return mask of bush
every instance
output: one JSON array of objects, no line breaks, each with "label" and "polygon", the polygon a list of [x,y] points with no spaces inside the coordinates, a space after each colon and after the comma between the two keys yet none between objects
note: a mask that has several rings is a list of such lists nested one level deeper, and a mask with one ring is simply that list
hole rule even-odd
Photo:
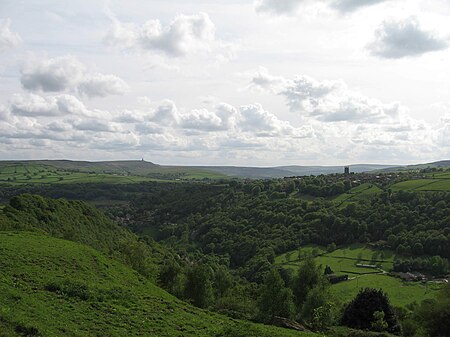
[{"label": "bush", "polygon": [[91,297],[91,293],[87,286],[80,282],[68,280],[65,280],[61,282],[51,282],[46,285],[45,288],[48,291],[57,293],[67,297],[76,298],[86,301]]},{"label": "bush", "polygon": [[[360,291],[356,297],[345,309],[342,320],[342,324],[349,327],[359,329],[365,329],[369,330],[374,329],[378,329],[384,326],[383,322],[384,320],[387,325],[386,331],[397,334],[402,332],[393,308],[390,304],[387,295],[383,291],[370,288],[365,289]],[[376,314],[376,312],[383,312],[384,316],[382,318],[380,314]]]}]

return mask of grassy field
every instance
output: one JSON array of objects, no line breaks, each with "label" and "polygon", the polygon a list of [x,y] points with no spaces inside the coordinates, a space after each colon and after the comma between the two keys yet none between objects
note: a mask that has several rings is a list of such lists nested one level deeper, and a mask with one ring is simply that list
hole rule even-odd
[{"label": "grassy field", "polygon": [[[226,327],[239,322],[218,314],[199,309],[179,300],[167,293],[117,261],[108,258],[89,247],[79,244],[38,234],[24,233],[0,232],[0,336],[40,336],[45,337],[72,336],[214,336]],[[267,335],[291,337],[312,336],[316,335],[251,323],[251,327]]]},{"label": "grassy field", "polygon": [[91,170],[74,168],[72,171],[70,168],[59,168],[47,165],[31,163],[0,163],[0,183],[19,184],[57,184],[80,183],[109,183],[126,184],[150,181],[167,181],[212,179],[222,177],[221,175],[211,172],[188,168],[150,166],[145,170],[134,170],[138,174],[131,174],[122,169],[115,172],[102,171],[103,167]]},{"label": "grassy field", "polygon": [[427,185],[417,188],[417,190],[422,191],[450,191],[450,179],[438,179],[440,180],[435,180],[431,183]]},{"label": "grassy field", "polygon": [[439,180],[427,179],[418,179],[414,180],[410,180],[397,183],[391,186],[392,191],[407,190],[415,190],[417,189],[426,187],[426,186],[436,182],[440,182]]},{"label": "grassy field", "polygon": [[316,261],[324,267],[328,265],[337,275],[346,273],[359,274],[379,272],[379,270],[370,268],[357,267],[356,263],[367,264],[374,264],[381,265],[383,270],[388,271],[392,269],[394,257],[393,252],[386,250],[375,250],[359,245],[354,245],[344,248],[340,248],[328,253],[324,247],[316,246],[310,246],[302,247],[301,249],[283,254],[276,257],[275,263],[280,264],[288,268],[296,269],[301,260],[307,256],[315,256]]},{"label": "grassy field", "polygon": [[[323,247],[315,246],[307,246],[295,251],[290,252],[280,255],[275,258],[275,264],[280,265],[285,268],[296,271],[302,259],[309,255],[314,255],[317,263],[321,264],[324,269],[326,265],[330,266],[334,273],[338,275],[349,274],[349,280],[331,286],[332,293],[340,300],[344,302],[351,300],[358,292],[360,288],[370,287],[384,290],[389,296],[393,304],[397,306],[404,306],[414,301],[420,302],[421,300],[434,297],[440,286],[434,284],[424,285],[420,283],[408,283],[396,278],[383,274],[392,269],[394,258],[394,254],[388,250],[376,250],[360,245],[354,245],[343,248],[340,248],[328,253]],[[369,264],[380,264],[382,269],[362,268],[356,266],[356,263]]]},{"label": "grassy field", "polygon": [[353,202],[359,200],[366,199],[370,198],[382,191],[380,188],[375,185],[369,183],[365,183],[353,188],[349,191],[340,195],[332,200],[338,203]]},{"label": "grassy field", "polygon": [[369,274],[356,277],[344,282],[336,284],[331,287],[331,291],[335,297],[343,302],[349,301],[356,296],[360,289],[368,287],[379,289],[383,289],[388,295],[392,304],[396,306],[401,306],[403,307],[415,301],[419,303],[423,300],[430,298],[434,298],[437,294],[439,289],[441,289],[440,285],[429,283],[427,285],[415,282],[404,282],[400,279],[384,275],[373,275]]}]

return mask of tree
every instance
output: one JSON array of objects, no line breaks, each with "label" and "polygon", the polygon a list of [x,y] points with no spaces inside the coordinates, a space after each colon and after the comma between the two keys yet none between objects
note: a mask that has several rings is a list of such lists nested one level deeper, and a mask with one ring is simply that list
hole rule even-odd
[{"label": "tree", "polygon": [[393,308],[390,304],[388,297],[383,291],[370,288],[366,288],[360,291],[352,302],[345,308],[342,320],[342,324],[352,328],[361,329],[373,329],[375,324],[378,329],[380,321],[380,314],[375,314],[375,312],[383,312],[384,316],[383,318],[387,325],[387,331],[395,334],[399,334],[402,332]]},{"label": "tree", "polygon": [[430,337],[450,336],[450,325],[447,323],[450,322],[450,285],[447,284],[440,292],[436,299],[432,299],[424,300],[415,312],[414,315],[415,320],[419,322],[425,329]]},{"label": "tree", "polygon": [[273,322],[274,318],[277,316],[288,318],[292,316],[293,310],[293,297],[291,289],[287,288],[283,280],[277,270],[272,269],[266,277],[261,290],[261,295],[258,302],[258,305],[260,313],[260,317],[263,321],[268,323]]},{"label": "tree", "polygon": [[309,291],[313,288],[325,282],[321,271],[321,267],[317,264],[313,258],[310,257],[303,261],[300,265],[297,276],[294,279],[292,287],[295,298],[295,303],[300,311],[303,304],[307,297]]},{"label": "tree", "polygon": [[320,325],[324,327],[327,323],[325,322],[332,319],[332,314],[331,310],[328,314],[328,305],[332,302],[330,301],[331,295],[328,290],[328,288],[322,285],[318,285],[309,291],[305,300],[302,307],[302,319],[306,321]]},{"label": "tree", "polygon": [[213,299],[213,291],[211,279],[211,274],[210,269],[205,265],[195,265],[189,269],[186,276],[186,282],[184,292],[184,296],[192,302],[196,306],[202,308],[206,308],[212,303]]},{"label": "tree", "polygon": [[172,259],[170,259],[161,266],[159,276],[159,281],[163,288],[167,290],[173,294],[176,293],[176,289],[177,283],[182,272],[182,268],[177,262]]}]

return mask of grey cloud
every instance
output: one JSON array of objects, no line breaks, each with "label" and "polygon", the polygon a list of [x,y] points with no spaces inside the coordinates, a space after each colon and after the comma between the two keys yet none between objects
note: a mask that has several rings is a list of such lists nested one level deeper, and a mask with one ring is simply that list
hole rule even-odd
[{"label": "grey cloud", "polygon": [[79,84],[78,87],[79,92],[89,97],[95,97],[93,96],[104,97],[110,95],[123,95],[129,91],[129,86],[125,81],[115,75],[95,74],[91,75],[85,76]]},{"label": "grey cloud", "polygon": [[21,81],[23,88],[30,90],[37,90],[47,92],[55,92],[64,91],[75,85],[81,78],[85,70],[84,66],[75,58],[70,56],[65,56],[52,59],[38,61],[34,60],[27,62],[22,70]]},{"label": "grey cloud", "polygon": [[0,105],[0,120],[5,120],[9,119],[10,115],[9,109],[3,105]]},{"label": "grey cloud", "polygon": [[163,129],[155,124],[156,123],[147,122],[145,123],[139,123],[135,125],[135,130],[140,134],[159,134],[163,133]]},{"label": "grey cloud", "polygon": [[13,32],[10,28],[11,20],[9,19],[2,19],[4,20],[0,20],[0,52],[3,52],[9,49],[16,47],[21,43],[21,39],[18,33]]},{"label": "grey cloud", "polygon": [[344,13],[347,12],[352,12],[361,8],[378,4],[383,2],[390,1],[388,0],[336,0],[331,2],[331,7],[332,7]]},{"label": "grey cloud", "polygon": [[57,105],[57,100],[53,97],[43,97],[38,95],[30,94],[28,95],[16,94],[11,97],[10,103],[10,110],[14,115],[31,116],[29,117],[38,116],[56,116],[62,114]]},{"label": "grey cloud", "polygon": [[84,131],[103,132],[112,132],[116,131],[114,127],[111,126],[109,122],[95,119],[82,119],[84,120],[74,121],[73,123],[73,127],[78,130]]},{"label": "grey cloud", "polygon": [[264,12],[271,13],[279,15],[289,15],[295,13],[303,3],[307,2],[309,0],[256,0],[255,3],[255,8],[257,12]]},{"label": "grey cloud", "polygon": [[175,104],[175,103],[169,100],[166,100],[159,106],[154,110],[151,116],[149,116],[149,120],[161,125],[171,126],[178,125],[179,121],[179,113]]},{"label": "grey cloud", "polygon": [[413,56],[418,56],[430,52],[442,50],[447,48],[449,44],[447,39],[437,37],[434,33],[424,30],[420,27],[420,23],[416,17],[410,17],[402,21],[385,21],[375,32],[375,39],[367,47],[372,55],[382,58],[395,59]]},{"label": "grey cloud", "polygon": [[378,4],[390,0],[255,0],[254,5],[256,12],[261,12],[270,13],[276,15],[293,15],[299,12],[300,8],[303,6],[314,5],[318,3],[324,4],[342,13],[347,13],[355,11],[362,8]]},{"label": "grey cloud", "polygon": [[127,110],[120,113],[120,114],[115,120],[116,122],[121,123],[131,124],[134,123],[141,123],[145,120],[140,112],[131,111]]},{"label": "grey cloud", "polygon": [[72,128],[70,124],[69,124],[65,122],[55,121],[50,123],[45,127],[45,128],[50,131],[55,132],[64,132],[68,131]]},{"label": "grey cloud", "polygon": [[222,124],[222,120],[213,112],[211,112],[205,109],[197,109],[189,112],[189,114],[183,115],[180,124],[182,128],[209,131],[219,130],[223,128]]},{"label": "grey cloud", "polygon": [[110,95],[121,95],[129,91],[129,87],[125,81],[114,75],[108,75],[99,73],[91,74],[87,73],[85,67],[77,58],[70,56],[65,56],[47,59],[40,59],[28,60],[22,68],[21,73],[21,82],[23,87],[28,90],[47,92],[54,92],[75,91],[83,95],[90,97],[98,96],[103,97]]}]

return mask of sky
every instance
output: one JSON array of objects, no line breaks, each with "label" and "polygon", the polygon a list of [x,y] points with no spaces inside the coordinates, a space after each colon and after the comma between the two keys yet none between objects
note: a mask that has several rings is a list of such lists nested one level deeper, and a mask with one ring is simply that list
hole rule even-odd
[{"label": "sky", "polygon": [[363,163],[408,164],[450,159],[450,0],[192,0],[129,0],[125,1],[103,0],[0,0],[0,160],[35,159],[109,160],[140,159],[168,165],[226,165],[259,166],[298,165],[341,165]]}]

